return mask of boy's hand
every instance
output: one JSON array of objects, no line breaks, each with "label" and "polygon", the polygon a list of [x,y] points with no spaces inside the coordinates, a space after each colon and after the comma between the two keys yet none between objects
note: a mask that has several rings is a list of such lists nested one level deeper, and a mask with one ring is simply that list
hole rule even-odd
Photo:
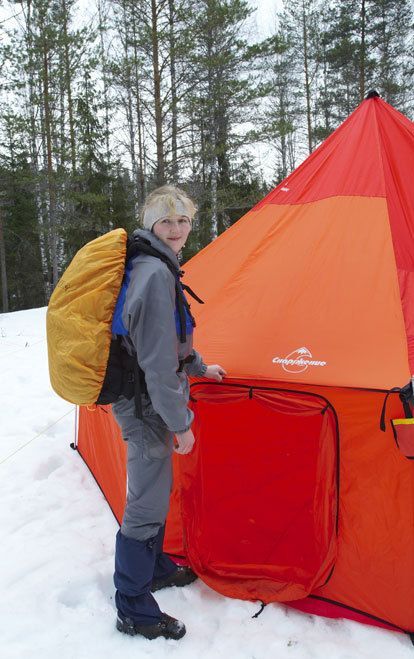
[{"label": "boy's hand", "polygon": [[223,369],[220,365],[214,364],[216,365],[211,365],[207,366],[207,369],[204,375],[205,378],[213,379],[214,380],[221,382],[223,379],[227,374],[227,373],[224,368]]},{"label": "boy's hand", "polygon": [[195,439],[193,433],[191,429],[190,429],[185,432],[174,435],[176,436],[177,444],[174,449],[178,454],[184,455],[190,453],[194,445]]}]

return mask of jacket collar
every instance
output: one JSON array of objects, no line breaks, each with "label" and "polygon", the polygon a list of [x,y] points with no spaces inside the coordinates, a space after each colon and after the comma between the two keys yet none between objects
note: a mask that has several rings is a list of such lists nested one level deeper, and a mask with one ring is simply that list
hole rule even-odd
[{"label": "jacket collar", "polygon": [[138,229],[133,232],[133,237],[138,236],[145,239],[149,241],[152,247],[153,247],[166,256],[174,264],[179,271],[180,265],[178,259],[176,255],[171,248],[158,238],[150,230],[144,229]]}]

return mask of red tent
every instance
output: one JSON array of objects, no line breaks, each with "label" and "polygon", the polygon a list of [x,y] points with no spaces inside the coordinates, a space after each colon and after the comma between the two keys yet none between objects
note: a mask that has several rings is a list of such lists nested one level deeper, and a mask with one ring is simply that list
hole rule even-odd
[{"label": "red tent", "polygon": [[[414,167],[414,125],[375,95],[367,99],[303,164],[246,215],[187,264],[185,279],[207,303],[202,307],[192,305],[197,319],[196,345],[208,363],[221,363],[230,374],[223,384],[196,380],[191,387],[197,445],[192,455],[175,460],[176,483],[167,533],[167,549],[174,554],[185,555],[202,579],[219,592],[235,598],[288,602],[309,612],[346,617],[414,632],[414,461],[414,440],[408,406],[399,397],[414,371],[414,188],[411,178]],[[102,488],[118,519],[122,516],[125,489],[124,448],[110,414],[100,410],[93,413],[81,409],[78,448]],[[404,420],[394,428],[390,420]]]}]

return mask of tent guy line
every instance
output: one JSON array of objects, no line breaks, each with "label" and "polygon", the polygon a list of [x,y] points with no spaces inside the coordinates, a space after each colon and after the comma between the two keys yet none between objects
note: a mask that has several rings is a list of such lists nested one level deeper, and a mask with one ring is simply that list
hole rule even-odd
[{"label": "tent guy line", "polygon": [[21,347],[16,350],[0,355],[0,359],[13,355],[21,351],[45,342],[45,338],[40,339],[40,340],[30,344],[26,343],[26,345]]},{"label": "tent guy line", "polygon": [[0,461],[0,465],[3,464],[19,452],[26,447],[35,440],[46,433],[49,429],[53,427],[63,419],[76,410],[73,406],[72,408],[58,419],[45,428],[32,438],[24,444]]}]

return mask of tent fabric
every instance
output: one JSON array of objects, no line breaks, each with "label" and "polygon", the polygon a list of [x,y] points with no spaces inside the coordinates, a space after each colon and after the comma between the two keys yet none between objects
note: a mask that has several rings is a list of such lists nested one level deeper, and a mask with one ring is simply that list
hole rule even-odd
[{"label": "tent fabric", "polygon": [[227,385],[224,389],[233,389],[233,396],[226,395],[225,414],[223,419],[222,390],[213,384],[200,384],[192,389],[193,406],[196,413],[194,430],[198,442],[189,459],[181,463],[182,515],[189,561],[206,583],[223,593],[242,598],[283,601],[305,597],[316,587],[323,585],[333,568],[336,556],[337,480],[338,461],[336,416],[326,400],[306,393]]},{"label": "tent fabric", "polygon": [[[193,289],[202,291],[206,305],[195,309],[197,324],[197,341],[207,361],[223,361],[232,377],[243,378],[283,379],[290,382],[306,382],[334,386],[353,386],[385,389],[406,384],[410,380],[405,326],[385,199],[369,199],[361,197],[338,197],[303,205],[281,206],[269,205],[250,213],[227,231],[219,239],[194,258],[186,267],[186,277]],[[306,357],[323,365],[285,369],[280,361],[303,349]],[[208,278],[205,274],[204,257],[209,261]],[[237,343],[233,338],[237,326]]]},{"label": "tent fabric", "polygon": [[[199,321],[198,342],[211,354],[221,359],[228,353],[236,310],[241,319],[257,318],[262,312],[266,314],[259,326],[261,343],[270,353],[261,350],[260,356],[266,362],[272,354],[272,345],[284,347],[281,338],[289,337],[294,325],[298,349],[316,339],[304,332],[302,319],[306,318],[320,341],[315,343],[314,356],[329,363],[315,376],[320,384],[384,388],[406,383],[414,370],[414,189],[408,180],[414,168],[414,124],[378,97],[364,102],[305,162],[239,221],[186,265],[186,277],[195,289],[202,291],[206,305],[196,313]],[[249,322],[237,343],[236,364],[230,363],[231,372],[240,377],[281,377],[267,363],[265,367],[252,349],[245,355],[245,346],[259,338]],[[348,362],[349,352],[343,349],[347,342],[360,351],[351,365],[350,380],[342,362],[335,367],[341,351]],[[398,363],[387,361],[389,343],[399,347]],[[272,294],[283,281],[283,295]],[[326,336],[332,332],[330,321],[335,324],[334,336]],[[385,326],[379,335],[373,330]],[[322,347],[329,352],[316,352]],[[217,331],[211,326],[219,322]]]},{"label": "tent fabric", "polygon": [[[387,406],[387,428],[385,433],[380,430],[380,417],[385,396],[384,392],[344,388],[316,387],[311,392],[328,400],[338,419],[339,467],[339,498],[337,552],[333,571],[325,585],[314,588],[312,594],[355,609],[407,630],[414,630],[414,581],[406,576],[414,574],[414,476],[412,463],[398,449],[394,440],[390,419],[402,416],[402,405],[397,394],[391,394]],[[201,534],[204,524],[186,519],[185,510],[188,506],[195,508],[192,497],[183,494],[182,501],[186,547],[198,551],[192,535]],[[222,577],[226,592],[216,576],[213,588],[228,595],[231,589],[241,599],[251,599],[247,586],[235,584]],[[208,508],[212,499],[202,466],[195,470],[194,487],[199,488]],[[203,425],[209,442],[213,442],[215,425],[203,422],[205,416],[197,409],[198,401],[194,406],[197,420],[194,427],[200,440],[198,424]],[[243,486],[258,474],[246,464],[240,471]],[[232,432],[226,411],[220,419],[225,428],[223,435],[226,442],[231,441]],[[250,381],[250,387],[286,387],[285,383]],[[191,458],[180,461],[180,479],[190,471]],[[269,595],[262,586],[260,599],[264,601],[284,601],[280,597]],[[273,431],[273,424],[268,424],[268,436],[257,435],[257,440],[267,445]],[[217,449],[216,461],[223,460],[225,469],[233,463]],[[231,493],[233,480],[228,473],[229,506],[232,505]],[[310,392],[308,385],[295,385],[295,390]],[[225,479],[219,471],[217,479],[212,476],[212,485]],[[220,386],[211,384],[210,389],[215,388],[220,399]],[[213,531],[211,543],[220,544]],[[308,541],[303,532],[300,537],[303,544]],[[262,500],[258,493],[256,502],[259,507]],[[276,507],[279,501],[275,495],[273,503]],[[295,473],[292,469],[288,474],[295,479]],[[209,560],[208,570],[215,572]],[[205,452],[199,447],[203,461]],[[193,385],[192,391],[196,391],[199,385]]]},{"label": "tent fabric", "polygon": [[[323,615],[342,616],[371,623],[388,625],[414,632],[414,588],[412,576],[414,572],[414,461],[404,458],[394,439],[390,419],[403,417],[403,409],[397,393],[391,394],[387,404],[387,427],[385,433],[380,430],[380,420],[385,392],[344,388],[315,387],[313,393],[329,400],[338,418],[338,454],[339,478],[337,482],[339,507],[337,516],[336,553],[333,572],[325,585],[315,589],[311,594],[327,600]],[[97,480],[117,519],[121,522],[125,499],[125,450],[118,426],[107,408],[98,408],[95,413],[80,407],[78,450]],[[192,502],[182,495],[182,478],[199,490],[198,496],[204,496],[214,524],[215,509],[210,502],[211,491],[219,475],[213,476],[207,489],[201,471],[195,470],[193,456],[174,455],[174,485],[166,533],[166,550],[174,556],[184,556],[193,543],[193,534],[204,533],[204,521],[199,517],[189,524],[182,524],[182,518],[189,515]],[[252,600],[248,578],[244,590],[242,578],[235,584],[225,570],[217,575],[203,554],[197,561],[204,560],[208,583],[222,594]],[[217,457],[226,473],[229,500],[232,504],[232,481],[228,476],[233,461],[219,451]],[[274,576],[267,574],[267,588],[260,593],[265,601],[280,601],[276,586],[272,594]],[[252,471],[249,464],[234,474],[234,481],[249,482]],[[317,599],[305,598],[307,612],[321,612]],[[307,385],[295,385],[295,389],[309,393]],[[287,388],[285,383],[271,382],[269,386]],[[214,530],[211,543],[221,544]],[[249,385],[263,387],[263,381],[251,381]],[[198,451],[198,465],[203,459],[203,451]],[[211,385],[219,391],[216,400],[220,401],[219,386]],[[199,548],[197,543],[192,552],[198,554]],[[191,391],[197,391],[198,383],[194,383]],[[260,507],[261,499],[258,491],[257,503]],[[197,403],[192,403],[198,417]],[[227,405],[216,405],[225,411]],[[266,443],[266,437],[260,437],[261,442]],[[231,518],[227,517],[228,524],[231,529]],[[260,586],[256,581],[256,596]]]},{"label": "tent fabric", "polygon": [[[219,592],[232,597],[288,602],[309,612],[338,615],[414,632],[414,460],[407,459],[395,440],[391,420],[406,417],[397,391],[408,383],[414,371],[414,187],[409,176],[414,167],[414,128],[411,122],[379,98],[368,98],[303,164],[248,213],[185,265],[186,279],[206,303],[191,307],[197,321],[196,346],[208,363],[221,363],[229,373],[223,384],[194,380],[191,386],[196,448],[190,456],[174,456],[175,485],[166,536],[167,551],[186,556],[203,580]],[[122,439],[109,413],[81,411],[78,447],[120,520],[125,493]],[[385,432],[379,427],[386,394],[392,389],[385,408]]]}]

